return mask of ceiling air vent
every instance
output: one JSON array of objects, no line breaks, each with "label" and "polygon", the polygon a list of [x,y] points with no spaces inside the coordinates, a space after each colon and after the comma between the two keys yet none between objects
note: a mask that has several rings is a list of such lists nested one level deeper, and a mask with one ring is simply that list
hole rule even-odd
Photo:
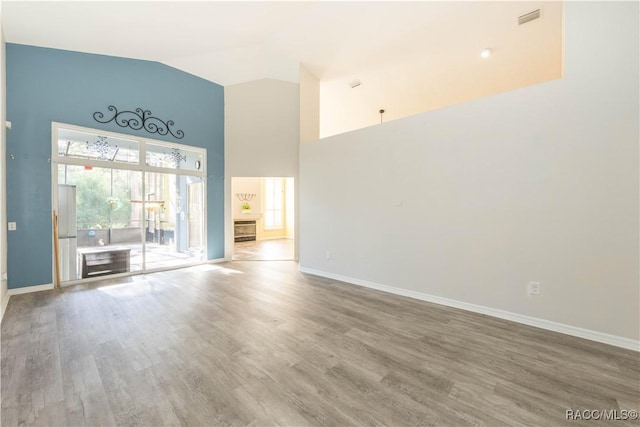
[{"label": "ceiling air vent", "polygon": [[525,14],[518,17],[518,21],[519,25],[521,25],[537,19],[540,18],[540,9],[536,9],[538,10],[535,10]]}]

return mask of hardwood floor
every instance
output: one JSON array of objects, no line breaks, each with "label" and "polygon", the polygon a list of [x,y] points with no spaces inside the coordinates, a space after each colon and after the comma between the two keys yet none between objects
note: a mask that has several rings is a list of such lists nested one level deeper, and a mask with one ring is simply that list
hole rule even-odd
[{"label": "hardwood floor", "polygon": [[236,260],[294,260],[295,256],[294,243],[294,239],[273,239],[271,240],[237,242],[234,243],[234,248],[233,259]]},{"label": "hardwood floor", "polygon": [[[299,273],[294,262],[231,262],[160,273],[11,297],[1,328],[1,426],[164,425],[328,425],[335,426],[358,425],[488,425],[603,425],[602,421],[565,421],[567,409],[638,409],[640,401],[640,354],[638,353],[484,316]],[[638,425],[637,421],[612,421],[615,426]]]}]

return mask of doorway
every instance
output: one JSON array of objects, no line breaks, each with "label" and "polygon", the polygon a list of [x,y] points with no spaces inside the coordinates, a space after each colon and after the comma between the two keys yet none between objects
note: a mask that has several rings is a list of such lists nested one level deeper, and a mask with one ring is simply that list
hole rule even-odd
[{"label": "doorway", "polygon": [[109,275],[126,275],[198,264],[206,260],[206,201],[204,161],[207,153],[204,149],[53,123],[53,206],[57,208],[58,220],[58,265],[61,282],[71,282]]},{"label": "doorway", "polygon": [[295,183],[293,177],[233,177],[231,184],[231,191],[232,197],[231,204],[233,224],[233,260],[295,260]]}]

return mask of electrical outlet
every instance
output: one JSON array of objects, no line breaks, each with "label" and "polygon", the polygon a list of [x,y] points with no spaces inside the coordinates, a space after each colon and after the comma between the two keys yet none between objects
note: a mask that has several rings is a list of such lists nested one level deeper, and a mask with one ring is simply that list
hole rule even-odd
[{"label": "electrical outlet", "polygon": [[540,295],[541,293],[541,282],[529,282],[527,285],[527,294],[530,295]]},{"label": "electrical outlet", "polygon": [[8,230],[11,231],[15,231],[17,227],[16,222],[8,222]]},{"label": "electrical outlet", "polygon": [[326,258],[327,260],[331,260],[332,259],[332,255],[330,251],[326,251]]}]

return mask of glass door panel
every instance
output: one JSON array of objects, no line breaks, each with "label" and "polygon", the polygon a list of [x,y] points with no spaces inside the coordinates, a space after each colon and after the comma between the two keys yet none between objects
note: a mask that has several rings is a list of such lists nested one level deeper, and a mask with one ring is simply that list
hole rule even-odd
[{"label": "glass door panel", "polygon": [[145,180],[145,245],[146,249],[145,264],[145,270],[165,268],[190,264],[204,260],[203,191],[189,190],[193,185],[202,186],[202,179],[197,177],[163,173],[147,172]]},{"label": "glass door panel", "polygon": [[199,182],[192,182],[187,184],[187,193],[188,203],[187,207],[188,211],[188,246],[190,251],[203,251],[204,244],[203,239],[204,235],[203,224],[204,226],[203,217],[204,212],[203,203],[204,198],[203,189],[203,184],[200,180]]},{"label": "glass door panel", "polygon": [[61,281],[67,281],[112,274],[140,271],[143,267],[142,258],[142,205],[135,203],[135,199],[141,199],[142,189],[142,172],[98,167],[66,165],[60,164],[58,168],[58,213]]}]

